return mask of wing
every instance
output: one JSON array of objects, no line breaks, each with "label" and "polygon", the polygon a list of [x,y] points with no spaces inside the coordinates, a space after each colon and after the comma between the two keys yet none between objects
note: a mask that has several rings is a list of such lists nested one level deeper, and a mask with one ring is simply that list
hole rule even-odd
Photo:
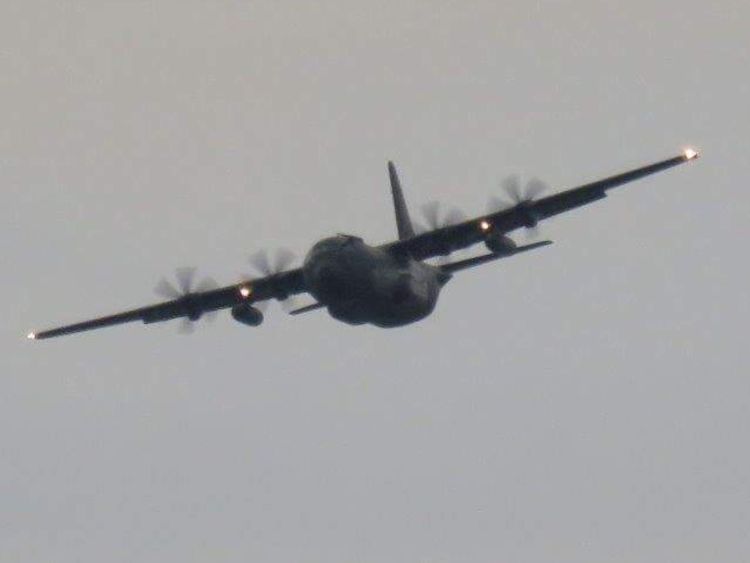
[{"label": "wing", "polygon": [[478,217],[458,224],[427,232],[409,239],[384,245],[386,249],[396,254],[407,255],[419,260],[440,256],[484,241],[489,232],[505,234],[522,227],[535,225],[539,221],[605,198],[608,190],[650,175],[685,163],[698,157],[698,153],[688,148],[681,155],[612,176],[555,194],[538,200],[524,202],[496,213]]},{"label": "wing", "polygon": [[90,320],[38,332],[28,333],[28,339],[43,339],[137,321],[148,323],[161,322],[184,317],[192,321],[197,320],[204,314],[242,304],[249,304],[270,299],[285,299],[291,295],[305,292],[306,288],[301,269],[296,269],[209,291],[191,293],[176,299]]}]

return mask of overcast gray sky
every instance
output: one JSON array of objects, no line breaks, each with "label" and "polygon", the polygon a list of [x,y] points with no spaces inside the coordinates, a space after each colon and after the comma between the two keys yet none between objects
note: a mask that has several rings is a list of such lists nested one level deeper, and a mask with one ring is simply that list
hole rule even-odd
[{"label": "overcast gray sky", "polygon": [[[0,562],[229,562],[412,563],[741,561],[750,558],[750,457],[747,439],[750,387],[747,356],[750,93],[747,1],[507,1],[129,2],[37,2],[6,0],[0,5],[0,243],[4,312],[0,329]],[[478,213],[506,175],[539,176],[557,190],[671,155],[689,143],[704,150],[704,159],[619,190],[605,201],[547,222],[542,231],[556,246],[459,275],[446,287],[435,315],[420,324],[392,331],[339,324],[319,312],[292,319],[273,306],[263,327],[250,330],[226,316],[186,338],[171,325],[132,325],[40,343],[26,342],[26,331],[150,303],[157,279],[189,264],[225,283],[235,282],[256,249],[290,247],[302,255],[317,238],[337,232],[356,232],[374,244],[395,236],[385,162],[396,160],[412,208],[434,199]]]}]

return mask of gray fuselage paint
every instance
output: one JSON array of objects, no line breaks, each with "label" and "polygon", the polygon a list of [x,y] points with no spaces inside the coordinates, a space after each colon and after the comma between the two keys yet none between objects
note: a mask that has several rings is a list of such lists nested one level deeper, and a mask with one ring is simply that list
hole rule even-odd
[{"label": "gray fuselage paint", "polygon": [[306,257],[303,268],[304,277],[310,292],[317,300],[326,306],[331,316],[338,320],[355,325],[368,323],[381,327],[397,327],[423,319],[434,310],[441,288],[450,277],[437,267],[410,259],[394,256],[384,249],[370,246],[357,237],[346,235],[339,235],[322,240],[314,245]]}]

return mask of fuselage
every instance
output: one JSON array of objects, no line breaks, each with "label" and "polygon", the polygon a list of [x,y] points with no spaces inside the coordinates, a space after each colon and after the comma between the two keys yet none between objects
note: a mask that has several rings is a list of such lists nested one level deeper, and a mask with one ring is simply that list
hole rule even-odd
[{"label": "fuselage", "polygon": [[304,278],[310,293],[321,303],[325,305],[332,317],[350,324],[361,324],[370,323],[380,327],[397,327],[417,321],[427,316],[434,310],[441,288],[451,277],[437,267],[405,257],[394,256],[385,249],[369,246],[356,236],[340,235],[322,240],[314,245],[306,257],[303,267]]}]

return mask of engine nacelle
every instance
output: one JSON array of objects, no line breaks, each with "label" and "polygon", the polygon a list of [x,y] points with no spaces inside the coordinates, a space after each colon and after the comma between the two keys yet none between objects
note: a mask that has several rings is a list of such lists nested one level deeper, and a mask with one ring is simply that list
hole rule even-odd
[{"label": "engine nacelle", "polygon": [[516,249],[516,243],[509,237],[499,232],[493,230],[487,234],[484,241],[487,248],[494,253],[499,254],[513,254]]},{"label": "engine nacelle", "polygon": [[232,308],[231,313],[232,317],[237,321],[246,325],[256,327],[260,325],[263,321],[264,317],[261,311],[247,303],[243,303]]}]

